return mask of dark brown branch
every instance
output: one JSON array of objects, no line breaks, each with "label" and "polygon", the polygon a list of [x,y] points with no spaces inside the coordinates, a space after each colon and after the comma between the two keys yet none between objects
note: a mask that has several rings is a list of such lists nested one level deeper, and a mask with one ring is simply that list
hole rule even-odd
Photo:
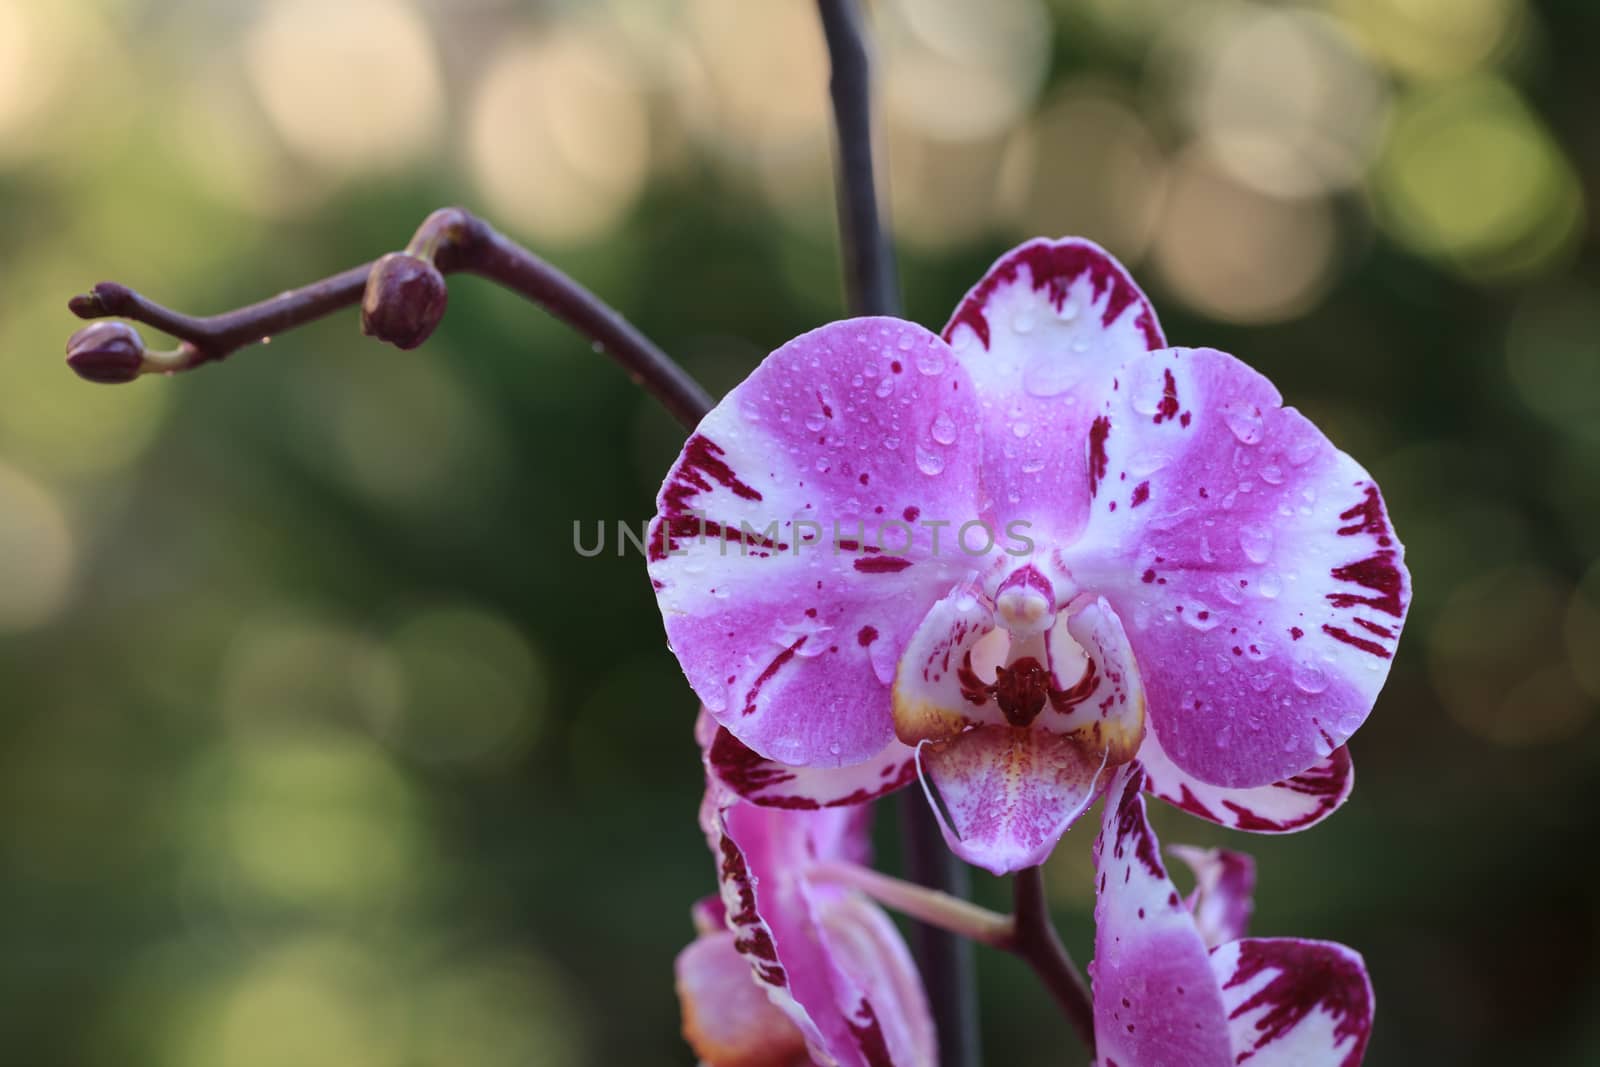
[{"label": "dark brown branch", "polygon": [[1092,1061],[1095,1055],[1094,1016],[1091,992],[1085,980],[1072,961],[1051,920],[1043,881],[1042,868],[1035,866],[1019,871],[1013,878],[1014,904],[1013,929],[1008,943],[1002,946],[1026,962],[1045,986],[1088,1050]]},{"label": "dark brown branch", "polygon": [[901,311],[893,251],[880,219],[879,192],[874,176],[870,58],[860,24],[861,15],[857,0],[817,0],[831,65],[830,89],[836,133],[836,192],[848,305],[856,315],[895,315]]},{"label": "dark brown branch", "polygon": [[[439,271],[475,274],[490,279],[533,302],[596,344],[667,408],[686,428],[692,429],[711,408],[711,398],[679,366],[620,315],[583,286],[461,208],[445,208],[432,214],[420,227],[409,248],[436,258]],[[146,353],[145,372],[178,372],[223,359],[238,350],[362,301],[374,263],[367,263],[314,283],[236,310],[202,318],[167,309],[121,284],[106,282],[69,301],[69,308],[82,319],[119,317],[153,326],[182,342],[175,353]]]}]

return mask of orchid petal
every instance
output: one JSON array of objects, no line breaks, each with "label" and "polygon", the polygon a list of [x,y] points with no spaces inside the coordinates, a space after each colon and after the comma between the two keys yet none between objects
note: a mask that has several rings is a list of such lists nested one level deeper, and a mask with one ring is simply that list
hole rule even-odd
[{"label": "orchid petal", "polygon": [[1253,906],[1255,867],[1253,858],[1244,853],[1225,849],[1203,849],[1190,846],[1174,845],[1167,851],[1183,860],[1195,875],[1196,887],[1185,902],[1207,947],[1212,948],[1245,936]]},{"label": "orchid petal", "polygon": [[[1098,398],[1108,393],[1119,365],[1135,354],[1165,345],[1153,308],[1118,261],[1090,241],[1071,239],[1029,241],[1001,257],[964,299],[944,331],[983,400],[984,486],[1000,515],[1022,520],[1063,544],[1076,534],[1089,512],[1088,454],[1082,443],[1088,440]],[[1036,501],[1049,501],[1043,512],[1032,510]]]},{"label": "orchid petal", "polygon": [[792,809],[813,809],[865,803],[910,784],[916,777],[915,749],[893,740],[875,757],[845,768],[794,767],[768,760],[743,744],[728,730],[719,726],[708,750],[709,767],[716,778],[741,797],[762,806]]},{"label": "orchid petal", "polygon": [[847,1021],[865,1067],[937,1067],[936,1032],[918,972],[901,935],[886,913],[859,893],[834,887],[810,886],[807,892],[817,929],[832,966],[836,1008]]},{"label": "orchid petal", "polygon": [[1145,702],[1139,667],[1122,622],[1103,596],[1084,600],[1053,628],[1046,646],[1051,673],[1062,699],[1052,699],[1051,710],[1041,717],[1041,722],[1049,731],[1074,733],[1092,751],[1105,752],[1108,765],[1118,766],[1132,759],[1145,733]]},{"label": "orchid petal", "polygon": [[1142,668],[1151,724],[1173,764],[1204,782],[1231,787],[1264,786],[1290,777],[1323,760],[1363,723],[1385,679],[1409,599],[1409,579],[1375,482],[1282,399],[1270,382],[1238,360],[1214,350],[1167,349],[1130,359],[1101,407],[1106,429],[1096,444],[1105,463],[1089,524],[1071,554],[1074,577],[1083,587],[1103,593],[1123,620]]},{"label": "orchid petal", "polygon": [[944,341],[916,325],[891,319],[857,319],[824,326],[779,348],[702,421],[663,484],[649,537],[650,569],[671,643],[692,687],[721,723],[761,755],[792,765],[848,766],[876,756],[892,738],[889,689],[896,663],[923,613],[971,563],[945,545],[938,552],[919,516],[963,516],[977,511],[979,443],[949,435],[944,427],[973,424],[978,410],[969,380]]},{"label": "orchid petal", "polygon": [[1004,726],[978,726],[946,741],[924,743],[918,750],[923,781],[947,844],[963,859],[1001,876],[1042,862],[1069,827],[1093,801],[1096,783],[1105,765],[1105,753],[1089,750],[1079,739],[1042,730]]},{"label": "orchid petal", "polygon": [[1146,790],[1166,802],[1189,813],[1229,828],[1260,833],[1282,833],[1300,830],[1319,823],[1343,805],[1354,787],[1353,765],[1346,745],[1338,748],[1316,764],[1290,778],[1269,785],[1240,789],[1230,789],[1210,785],[1177,768],[1164,752],[1153,730],[1147,732],[1138,756],[1147,773]]},{"label": "orchid petal", "polygon": [[1212,972],[1207,949],[1160,859],[1158,843],[1148,824],[1141,789],[1143,774],[1135,763],[1119,770],[1108,791],[1101,830],[1094,849],[1098,871],[1095,958],[1091,969],[1097,1047],[1102,1067],[1152,1067],[1181,1064],[1185,1067],[1230,1067],[1234,1063],[1223,1000]]},{"label": "orchid petal", "polygon": [[1225,1004],[1237,1062],[1258,1067],[1359,1067],[1372,1026],[1373,994],[1361,955],[1339,944],[1290,938],[1246,939],[1214,949],[1210,961]]},{"label": "orchid petal", "polygon": [[682,1012],[684,1036],[706,1067],[793,1067],[810,1062],[802,1034],[783,1012],[772,1004],[735,947],[735,935],[725,930],[697,938],[680,953],[675,964],[676,984]]},{"label": "orchid petal", "polygon": [[983,684],[993,678],[996,655],[984,655],[998,645],[998,655],[1007,649],[1006,634],[996,627],[992,611],[972,588],[962,584],[934,604],[912,636],[901,657],[892,690],[893,725],[898,739],[909,744],[952,737],[968,726],[978,724],[1004,725],[1006,721]]}]

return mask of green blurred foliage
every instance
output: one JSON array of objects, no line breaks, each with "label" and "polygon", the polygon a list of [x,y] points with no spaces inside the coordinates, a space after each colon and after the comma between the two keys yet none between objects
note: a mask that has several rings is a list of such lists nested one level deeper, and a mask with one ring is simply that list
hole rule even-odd
[{"label": "green blurred foliage", "polygon": [[[577,557],[572,523],[645,519],[682,432],[603,359],[529,306],[463,279],[434,341],[408,354],[365,342],[347,313],[183,378],[105,390],[76,381],[59,362],[69,295],[110,277],[197,313],[238,305],[398,247],[433,206],[460,201],[483,212],[606,297],[719,392],[786,338],[840,315],[821,48],[808,3],[311,0],[0,0],[0,808],[0,1044],[9,1063],[133,1066],[685,1064],[670,969],[713,870],[693,818],[701,786],[689,728],[694,714],[636,556]],[[1600,11],[1583,0],[1330,0],[1326,3],[878,0],[886,142],[909,316],[934,327],[998,253],[1033,232],[1082,231],[1127,257],[1156,299],[1172,339],[1235,351],[1379,476],[1417,581],[1413,619],[1380,707],[1353,742],[1360,786],[1341,815],[1310,835],[1242,841],[1261,861],[1256,932],[1341,939],[1367,954],[1380,1002],[1370,1064],[1591,1063],[1599,1055],[1596,897],[1581,858],[1594,835],[1600,643],[1600,255],[1596,240]],[[1017,964],[982,955],[984,1019],[992,1063],[1078,1062],[1068,1030]],[[1085,959],[1091,942],[1088,833],[1080,827],[1057,852],[1050,877],[1067,941]],[[1163,839],[1218,843],[1224,833],[1162,810]]]}]

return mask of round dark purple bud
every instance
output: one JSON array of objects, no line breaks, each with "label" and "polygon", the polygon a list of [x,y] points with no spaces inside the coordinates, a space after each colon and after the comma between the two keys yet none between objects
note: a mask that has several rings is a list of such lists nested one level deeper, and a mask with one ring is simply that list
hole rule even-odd
[{"label": "round dark purple bud", "polygon": [[422,344],[436,328],[446,309],[448,294],[445,280],[441,272],[428,260],[408,252],[386,254],[377,262],[369,276],[362,303],[362,328],[364,333],[403,349],[412,349]]},{"label": "round dark purple bud", "polygon": [[144,359],[145,347],[143,339],[133,327],[121,322],[102,321],[92,323],[73,334],[67,343],[66,360],[70,368],[83,379],[97,383],[118,384],[132,381],[140,375]]}]

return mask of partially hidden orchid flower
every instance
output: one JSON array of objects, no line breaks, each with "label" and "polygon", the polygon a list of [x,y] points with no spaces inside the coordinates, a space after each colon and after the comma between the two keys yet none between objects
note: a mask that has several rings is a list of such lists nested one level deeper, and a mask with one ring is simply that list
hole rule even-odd
[{"label": "partially hidden orchid flower", "polygon": [[997,875],[1041,862],[1116,767],[1139,758],[1149,791],[1201,817],[1239,829],[1278,833],[1315,823],[1343,802],[1353,781],[1345,741],[1366,718],[1387,675],[1410,598],[1410,583],[1376,483],[1250,367],[1218,350],[1167,347],[1153,309],[1120,264],[1089,241],[1030,241],[1000,259],[962,303],[941,336],[890,317],[837,321],[777,349],[700,423],[664,482],[649,540],[649,567],[671,644],[694,690],[722,727],[710,757],[731,786],[760,805],[807,809],[865,801],[923,776],[951,847]]},{"label": "partially hidden orchid flower", "polygon": [[1357,1067],[1362,1060],[1372,1024],[1373,994],[1361,956],[1343,945],[1300,938],[1244,938],[1254,871],[1248,858],[1235,852],[1180,851],[1196,872],[1197,888],[1188,900],[1181,900],[1162,863],[1140,791],[1143,772],[1135,763],[1119,771],[1108,792],[1101,832],[1094,848],[1098,873],[1095,958],[1091,970],[1098,1067]]},{"label": "partially hidden orchid flower", "polygon": [[[700,819],[718,866],[720,897],[699,903],[693,912],[699,935],[678,957],[676,971],[686,1037],[707,1067],[786,1067],[811,1063],[841,1067],[936,1067],[935,1033],[921,982],[902,937],[882,909],[855,890],[811,876],[829,862],[865,863],[869,852],[865,806],[799,811],[762,807],[741,799],[708,772],[708,787]],[[699,733],[705,748],[715,727],[703,718]]]}]

